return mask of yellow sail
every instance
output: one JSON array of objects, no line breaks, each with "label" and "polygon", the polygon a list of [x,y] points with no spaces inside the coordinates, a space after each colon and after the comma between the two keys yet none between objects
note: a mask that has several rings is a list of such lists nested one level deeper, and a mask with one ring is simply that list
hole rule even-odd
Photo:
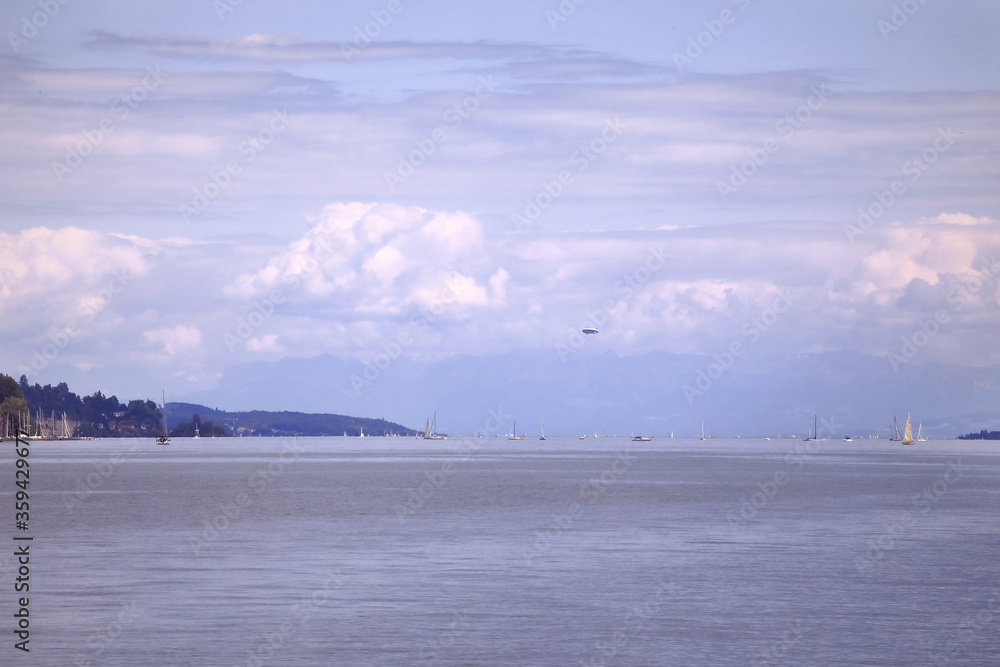
[{"label": "yellow sail", "polygon": [[912,434],[910,416],[907,412],[907,419],[905,424],[904,433],[902,440],[903,445],[912,445],[914,441]]}]

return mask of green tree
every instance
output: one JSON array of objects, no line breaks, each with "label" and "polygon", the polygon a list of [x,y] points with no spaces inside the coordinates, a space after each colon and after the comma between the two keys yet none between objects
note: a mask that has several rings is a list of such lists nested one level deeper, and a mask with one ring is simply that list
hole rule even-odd
[{"label": "green tree", "polygon": [[15,381],[13,377],[2,374],[0,374],[0,403],[3,403],[7,398],[11,397],[23,399],[24,395],[17,381]]},{"label": "green tree", "polygon": [[28,424],[21,424],[21,416],[27,417],[29,412],[27,403],[23,398],[16,396],[9,396],[0,403],[0,432],[7,434],[13,435],[14,429],[20,426],[28,429]]}]

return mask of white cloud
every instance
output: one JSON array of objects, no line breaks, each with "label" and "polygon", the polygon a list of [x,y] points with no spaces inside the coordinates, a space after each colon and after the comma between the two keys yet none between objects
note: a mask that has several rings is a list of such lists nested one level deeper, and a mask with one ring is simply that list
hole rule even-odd
[{"label": "white cloud", "polygon": [[454,292],[456,303],[466,306],[490,307],[491,301],[483,285],[497,269],[484,249],[481,224],[464,213],[432,212],[418,207],[349,203],[329,205],[311,219],[313,225],[306,235],[269,259],[266,266],[254,272],[237,276],[226,289],[226,294],[235,298],[254,298],[279,289],[292,301],[322,301],[325,311],[353,320],[356,313],[397,315],[406,310],[428,305],[443,294]]},{"label": "white cloud", "polygon": [[5,319],[38,313],[43,302],[47,314],[54,322],[78,317],[97,300],[106,305],[139,276],[145,274],[149,266],[148,255],[156,250],[116,236],[72,227],[57,229],[41,227],[24,230],[16,234],[0,233],[0,314]]},{"label": "white cloud", "polygon": [[172,328],[163,328],[147,331],[143,334],[147,341],[154,344],[162,345],[164,353],[172,357],[182,354],[188,354],[198,351],[202,343],[202,332],[196,328],[179,325]]}]

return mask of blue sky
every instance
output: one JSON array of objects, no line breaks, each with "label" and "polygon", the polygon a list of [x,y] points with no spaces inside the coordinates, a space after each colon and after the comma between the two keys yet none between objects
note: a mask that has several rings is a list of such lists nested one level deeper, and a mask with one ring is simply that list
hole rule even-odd
[{"label": "blue sky", "polygon": [[[0,12],[3,152],[0,156],[0,370],[45,383],[71,378],[77,390],[153,396],[161,385],[178,398],[213,389],[232,366],[325,354],[363,364],[433,309],[440,311],[400,353],[425,365],[454,356],[546,351],[556,357],[582,324],[602,318],[601,334],[585,348],[627,356],[658,352],[716,356],[757,330],[754,354],[813,354],[848,350],[878,357],[888,365],[935,317],[947,319],[906,363],[985,369],[1000,363],[995,334],[1000,308],[993,258],[1000,258],[1000,129],[1000,51],[995,46],[1000,10],[994,2],[580,2],[283,2],[203,0],[166,3],[84,2],[6,2]],[[789,293],[792,305],[764,330],[752,323]]]}]

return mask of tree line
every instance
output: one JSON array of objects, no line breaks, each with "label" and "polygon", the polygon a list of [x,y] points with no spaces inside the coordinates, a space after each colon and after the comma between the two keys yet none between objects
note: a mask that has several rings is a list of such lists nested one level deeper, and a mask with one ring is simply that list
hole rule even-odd
[{"label": "tree line", "polygon": [[140,437],[153,435],[162,431],[162,417],[159,407],[151,400],[130,400],[123,404],[116,396],[104,396],[100,390],[89,396],[81,397],[70,391],[66,382],[51,385],[29,384],[24,374],[16,382],[11,376],[0,374],[0,432],[5,436],[12,436],[15,428],[20,428],[33,435],[84,437]]}]

